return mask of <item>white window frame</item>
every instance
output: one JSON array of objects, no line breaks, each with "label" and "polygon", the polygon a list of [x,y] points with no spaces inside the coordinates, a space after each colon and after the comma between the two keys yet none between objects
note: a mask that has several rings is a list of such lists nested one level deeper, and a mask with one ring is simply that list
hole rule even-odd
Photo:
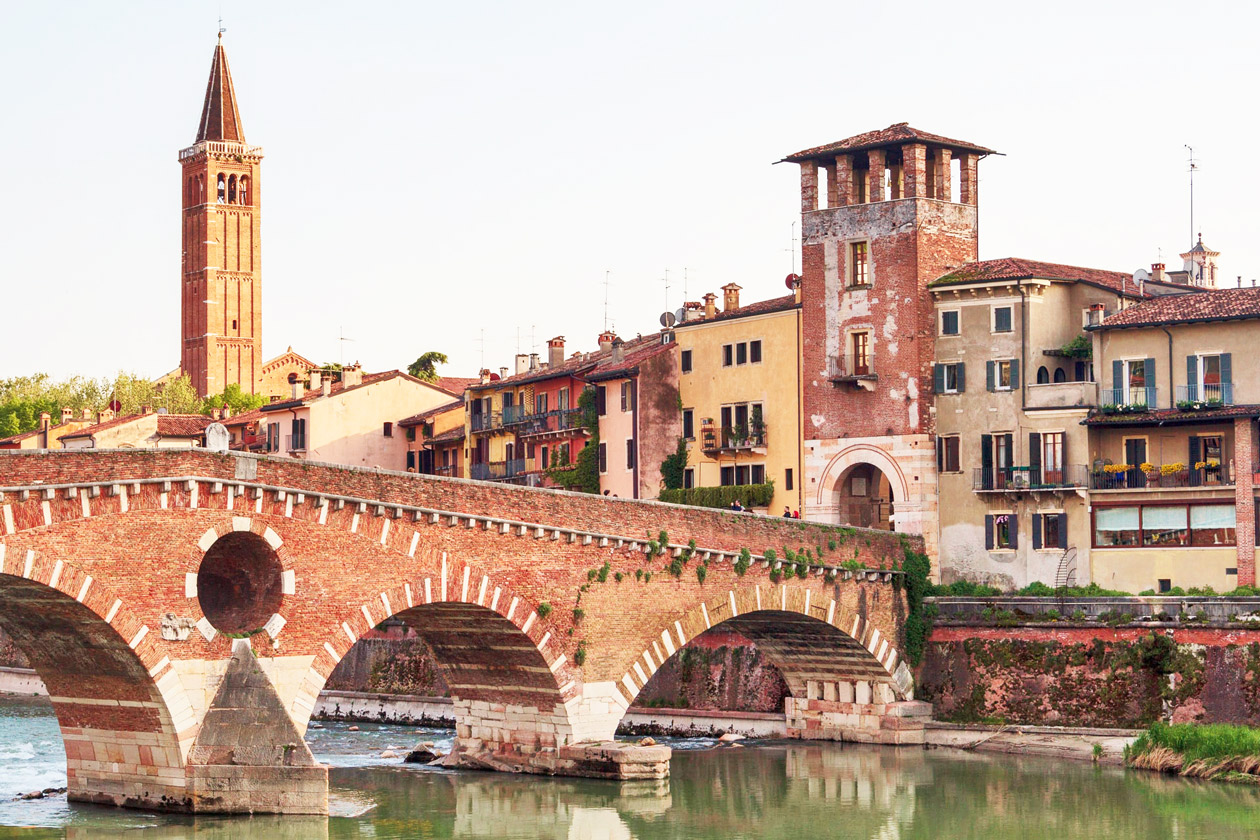
[{"label": "white window frame", "polygon": [[[942,394],[958,394],[958,372],[959,366],[963,364],[961,361],[944,361],[940,363],[942,367]],[[949,384],[949,372],[952,367],[954,375],[953,387],[951,388]]]},{"label": "white window frame", "polygon": [[[991,334],[1010,334],[1015,332],[1014,309],[1013,304],[1007,303],[1005,304],[994,304],[990,306],[990,320]],[[1010,310],[1010,329],[1006,330],[998,330],[996,326],[996,314],[999,309],[1006,309]]]},{"label": "white window frame", "polygon": [[[1016,359],[996,359],[994,362],[994,392],[1003,391],[1008,392],[1013,390],[1010,383],[1011,379],[1009,371],[1013,369],[1016,363]],[[1001,382],[1001,375],[1002,365],[1007,365],[1008,369],[1007,384],[1003,385]]]},{"label": "white window frame", "polygon": [[[961,336],[961,309],[940,309],[938,317],[938,337],[957,337]],[[947,313],[953,313],[957,315],[957,320],[958,332],[954,333],[944,333],[944,315]]]}]

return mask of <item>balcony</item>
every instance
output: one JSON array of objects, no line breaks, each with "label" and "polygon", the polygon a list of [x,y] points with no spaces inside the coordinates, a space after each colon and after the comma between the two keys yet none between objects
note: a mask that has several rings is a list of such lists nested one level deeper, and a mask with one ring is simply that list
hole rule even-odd
[{"label": "balcony", "polygon": [[1098,386],[1096,382],[1083,381],[1035,384],[1030,383],[1027,388],[1027,409],[1069,408],[1078,407],[1084,408],[1096,406],[1098,399]]},{"label": "balcony", "polygon": [[1149,470],[1144,470],[1139,466],[1121,464],[1096,467],[1090,474],[1090,488],[1094,490],[1150,490],[1204,487],[1233,487],[1234,481],[1227,466],[1219,464],[1206,463],[1201,467],[1178,464],[1154,466]]},{"label": "balcony", "polygon": [[1099,410],[1104,414],[1116,414],[1139,413],[1158,408],[1158,389],[1154,386],[1131,386],[1126,388],[1099,389]]},{"label": "balcony", "polygon": [[559,409],[551,411],[524,415],[518,422],[516,430],[517,434],[523,437],[544,435],[551,433],[556,434],[564,432],[582,429],[580,409]]},{"label": "balcony", "polygon": [[535,472],[535,460],[531,458],[477,463],[471,464],[470,477],[475,480],[492,481],[508,481],[524,477],[529,474]]},{"label": "balcony", "polygon": [[456,478],[460,476],[460,467],[457,463],[453,465],[438,466],[433,469],[432,475]]},{"label": "balcony", "polygon": [[306,449],[306,439],[304,434],[298,435],[294,435],[290,434],[285,436],[285,450],[290,453],[295,452],[304,452]]},{"label": "balcony", "polygon": [[500,412],[491,412],[487,413],[473,414],[470,417],[470,423],[471,431],[476,432],[485,431],[502,426],[502,417]]},{"label": "balcony", "polygon": [[1234,404],[1233,383],[1219,383],[1221,384],[1185,385],[1176,387],[1176,408],[1184,410],[1193,410],[1219,408]]},{"label": "balcony", "polygon": [[841,358],[838,372],[829,379],[832,384],[847,384],[866,390],[873,390],[878,377],[874,370],[869,358],[864,356],[856,357],[851,353],[847,353]]},{"label": "balcony", "polygon": [[973,469],[973,491],[978,492],[1032,492],[1061,490],[1087,487],[1087,468],[1083,465],[1068,465],[1056,470],[1045,469],[1032,466],[1019,466],[988,468],[981,467]]},{"label": "balcony", "polygon": [[754,452],[764,454],[766,449],[767,432],[763,424],[758,433],[752,433],[741,428],[724,427],[719,430],[713,426],[704,426],[701,430],[701,449],[707,453],[726,452]]}]

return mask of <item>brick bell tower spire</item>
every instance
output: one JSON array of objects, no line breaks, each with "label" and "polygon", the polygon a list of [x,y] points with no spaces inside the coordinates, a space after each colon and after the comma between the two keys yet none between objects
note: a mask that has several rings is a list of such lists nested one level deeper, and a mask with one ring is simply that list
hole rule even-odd
[{"label": "brick bell tower spire", "polygon": [[245,393],[258,393],[262,378],[261,315],[261,199],[260,168],[263,148],[246,144],[232,80],[220,33],[213,58],[195,143],[178,154],[182,169],[182,253],[181,286],[182,310],[181,368],[202,396],[223,392],[228,385],[238,384]]}]

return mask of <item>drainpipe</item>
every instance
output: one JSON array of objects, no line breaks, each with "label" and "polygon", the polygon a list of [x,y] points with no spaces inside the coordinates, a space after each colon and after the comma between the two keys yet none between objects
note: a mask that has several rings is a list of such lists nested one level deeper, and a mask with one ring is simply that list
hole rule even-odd
[{"label": "drainpipe", "polygon": [[1173,367],[1174,360],[1173,351],[1173,337],[1170,331],[1165,327],[1160,328],[1167,335],[1168,345],[1168,367],[1169,389],[1168,396],[1170,409],[1176,406]]},{"label": "drainpipe", "polygon": [[1017,281],[1017,289],[1021,298],[1021,356],[1020,360],[1021,374],[1021,411],[1026,410],[1026,394],[1028,374],[1025,364],[1028,353],[1028,307],[1027,296],[1022,281]]}]

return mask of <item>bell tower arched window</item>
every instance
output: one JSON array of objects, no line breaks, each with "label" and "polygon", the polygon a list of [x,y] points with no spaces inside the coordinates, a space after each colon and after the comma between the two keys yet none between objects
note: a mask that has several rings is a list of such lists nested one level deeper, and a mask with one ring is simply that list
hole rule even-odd
[{"label": "bell tower arched window", "polygon": [[227,187],[226,182],[226,178],[221,172],[217,177],[217,199],[218,203],[225,203],[226,199],[226,193]]},{"label": "bell tower arched window", "polygon": [[237,179],[235,175],[231,175],[228,180],[228,184],[227,203],[233,204],[237,203]]},{"label": "bell tower arched window", "polygon": [[243,205],[249,205],[248,184],[249,180],[248,176],[242,175],[239,180],[238,191],[239,203]]}]

